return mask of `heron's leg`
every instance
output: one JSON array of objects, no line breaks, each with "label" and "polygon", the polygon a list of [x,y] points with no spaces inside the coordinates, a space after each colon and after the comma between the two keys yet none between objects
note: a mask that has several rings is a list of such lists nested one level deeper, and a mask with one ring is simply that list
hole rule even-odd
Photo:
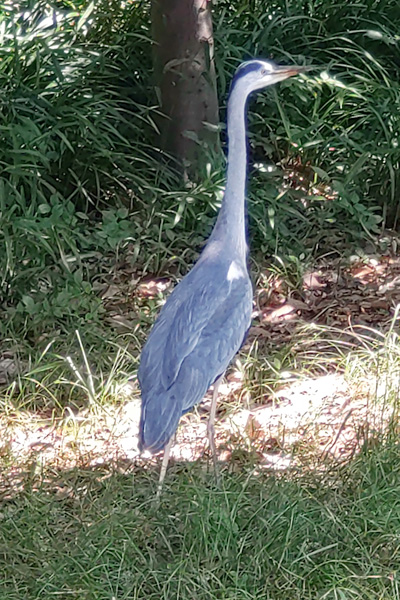
[{"label": "heron's leg", "polygon": [[169,461],[170,454],[171,448],[173,444],[175,439],[175,435],[172,435],[169,441],[165,447],[164,452],[161,468],[159,480],[158,484],[156,497],[157,501],[160,499],[163,485]]},{"label": "heron's leg", "polygon": [[222,374],[214,383],[213,389],[213,393],[207,429],[209,444],[212,456],[214,468],[215,475],[218,483],[219,481],[219,474],[218,470],[216,449],[215,442],[215,427],[214,427],[216,411],[218,394],[218,390],[221,382],[223,378]]}]

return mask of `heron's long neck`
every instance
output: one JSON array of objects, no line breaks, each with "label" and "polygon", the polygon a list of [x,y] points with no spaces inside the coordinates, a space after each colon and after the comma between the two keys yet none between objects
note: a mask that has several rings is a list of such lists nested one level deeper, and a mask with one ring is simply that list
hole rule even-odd
[{"label": "heron's long neck", "polygon": [[247,96],[240,88],[232,90],[228,103],[228,124],[227,128],[229,149],[228,154],[228,160],[227,177],[225,193],[221,208],[212,236],[213,239],[221,240],[233,251],[238,251],[244,260],[246,256],[245,213],[245,194],[246,188],[247,154],[245,110]]}]

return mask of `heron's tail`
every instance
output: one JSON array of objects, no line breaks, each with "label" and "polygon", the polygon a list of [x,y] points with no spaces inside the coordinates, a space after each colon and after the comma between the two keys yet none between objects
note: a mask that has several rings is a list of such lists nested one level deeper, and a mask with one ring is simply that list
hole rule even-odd
[{"label": "heron's tail", "polygon": [[143,403],[139,427],[139,451],[147,450],[154,454],[162,451],[178,427],[179,420],[182,414],[182,410],[180,404],[167,392],[169,399],[163,398],[161,402],[159,397]]}]

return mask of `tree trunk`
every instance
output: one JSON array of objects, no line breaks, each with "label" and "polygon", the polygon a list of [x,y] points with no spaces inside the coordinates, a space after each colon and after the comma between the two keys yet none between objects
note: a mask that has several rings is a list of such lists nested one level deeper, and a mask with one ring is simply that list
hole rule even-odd
[{"label": "tree trunk", "polygon": [[217,126],[218,122],[218,105],[214,61],[214,49],[211,12],[211,2],[207,0],[152,0],[152,25],[154,45],[154,67],[156,84],[159,89],[161,109],[164,116],[160,123],[162,147],[178,159],[186,174],[191,178],[196,178],[196,174],[201,168],[211,147],[216,149],[218,142]]}]

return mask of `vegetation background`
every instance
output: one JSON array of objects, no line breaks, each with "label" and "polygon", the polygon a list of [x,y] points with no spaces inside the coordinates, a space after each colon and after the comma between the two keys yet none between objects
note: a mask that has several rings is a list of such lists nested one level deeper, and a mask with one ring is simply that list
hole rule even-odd
[{"label": "vegetation background", "polygon": [[[149,2],[4,2],[1,11],[1,128],[0,223],[1,329],[6,351],[15,339],[20,352],[42,352],[53,338],[64,341],[79,328],[88,347],[103,346],[100,356],[105,356],[102,322],[105,312],[94,285],[123,257],[141,274],[184,273],[196,256],[210,229],[223,192],[224,157],[211,155],[208,173],[197,185],[184,189],[174,171],[166,166],[157,145],[157,100],[152,77]],[[295,80],[259,95],[250,105],[249,125],[250,155],[249,215],[252,256],[278,254],[284,261],[320,255],[333,248],[342,251],[348,241],[365,239],[397,224],[399,175],[399,4],[394,0],[354,4],[331,2],[270,2],[231,2],[219,0],[214,8],[217,71],[222,123],[230,78],[239,62],[253,56],[273,57],[276,61],[314,64],[319,69],[305,80]]]},{"label": "vegetation background", "polygon": [[[116,384],[134,378],[141,346],[163,298],[162,293],[149,295],[133,293],[148,275],[179,279],[194,261],[211,228],[223,195],[225,166],[224,152],[211,154],[206,172],[195,182],[183,186],[178,173],[157,146],[159,106],[152,73],[149,2],[142,0],[56,1],[12,0],[0,2],[0,373],[2,388],[0,407],[9,422],[27,409],[41,415],[74,414],[87,405],[94,411],[110,402],[119,403]],[[132,479],[117,470],[55,468],[49,475],[35,460],[13,479],[16,467],[7,445],[1,446],[3,507],[0,512],[1,598],[162,598],[331,600],[400,598],[399,581],[400,490],[397,415],[398,379],[394,380],[384,398],[395,410],[388,427],[351,462],[318,470],[255,477],[247,466],[229,476],[218,490],[200,468],[179,472],[159,512],[151,509],[155,477],[144,468]],[[400,8],[397,0],[361,0],[355,3],[327,0],[218,0],[213,7],[217,81],[223,123],[230,79],[239,62],[258,55],[284,63],[314,64],[316,71],[259,94],[249,106],[249,226],[255,282],[263,284],[265,257],[291,290],[299,286],[306,267],[322,256],[362,256],[369,245],[386,252],[389,228],[396,230],[399,221],[400,45]],[[398,342],[394,319],[388,333],[373,332],[361,345],[365,352],[360,363],[387,375],[399,373]],[[302,365],[293,339],[289,348],[275,347],[267,359],[254,353],[248,359],[248,379],[262,372],[270,387],[279,383],[284,370]],[[344,368],[343,352],[332,353],[319,354],[308,372],[319,373]]]}]

